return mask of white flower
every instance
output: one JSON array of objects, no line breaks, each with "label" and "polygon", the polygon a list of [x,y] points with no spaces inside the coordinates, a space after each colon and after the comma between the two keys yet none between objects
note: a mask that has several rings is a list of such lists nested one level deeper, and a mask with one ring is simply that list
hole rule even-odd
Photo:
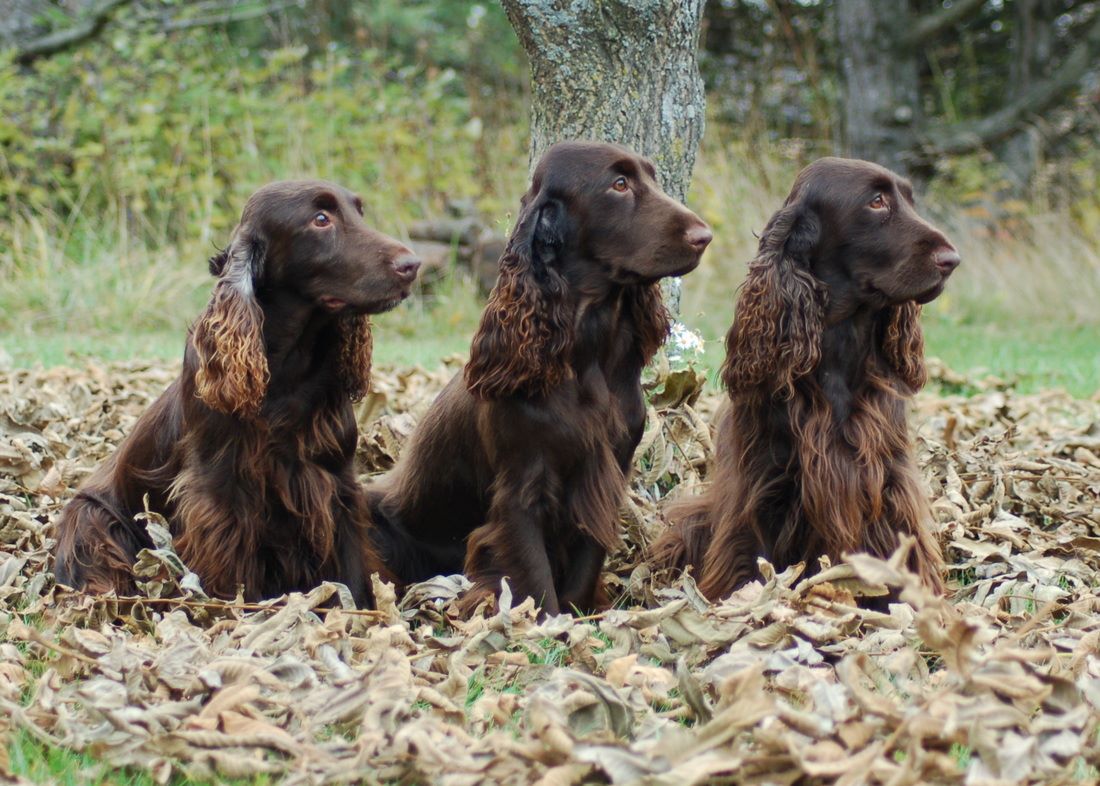
[{"label": "white flower", "polygon": [[484,5],[478,4],[474,4],[470,10],[466,22],[468,26],[471,30],[477,29],[480,25],[483,18],[487,12],[487,10]]},{"label": "white flower", "polygon": [[704,351],[705,342],[700,334],[690,329],[679,321],[675,321],[672,325],[669,338],[666,347],[666,353],[670,363],[686,363],[697,360],[701,357]]}]

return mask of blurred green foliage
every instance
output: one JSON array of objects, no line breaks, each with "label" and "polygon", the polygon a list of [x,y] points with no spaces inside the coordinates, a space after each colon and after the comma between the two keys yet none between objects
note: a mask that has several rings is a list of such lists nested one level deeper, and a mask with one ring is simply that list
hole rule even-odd
[{"label": "blurred green foliage", "polygon": [[[271,179],[308,176],[335,179],[362,194],[369,222],[399,237],[412,219],[441,216],[449,200],[472,200],[489,223],[505,231],[527,180],[527,65],[499,3],[456,0],[308,0],[249,20],[209,23],[207,2],[136,0],[98,38],[23,68],[0,52],[0,365],[8,352],[20,363],[58,363],[74,356],[176,357],[184,330],[210,293],[204,261],[227,237],[249,192]],[[989,151],[940,161],[921,208],[945,226],[966,260],[945,295],[929,307],[930,347],[963,368],[986,365],[1005,375],[1042,366],[1028,349],[1036,324],[1058,323],[1041,352],[1051,358],[1044,378],[1085,393],[1097,386],[1100,370],[1085,358],[1100,321],[1093,306],[1100,294],[1100,164],[1087,109],[1078,113],[1086,133],[1064,136],[1028,194],[1013,192]],[[683,319],[712,342],[707,362],[719,355],[735,292],[760,230],[803,164],[830,150],[837,103],[835,40],[828,19],[833,0],[763,3],[756,0],[716,0],[708,5],[701,62],[709,91],[708,127],[688,201],[715,229],[716,238],[702,267],[684,282]],[[466,348],[483,302],[472,283],[456,276],[379,319],[379,362],[422,362]],[[960,91],[995,91],[987,63],[1007,62],[992,6],[957,36],[970,47],[937,49],[939,90],[928,111],[958,118],[987,108]],[[73,24],[60,10],[43,19],[45,30]],[[234,10],[259,7],[251,0],[229,6]],[[1018,327],[989,332],[987,325]]]},{"label": "blurred green foliage", "polygon": [[[361,193],[368,221],[397,236],[409,220],[440,215],[450,200],[471,199],[489,219],[503,224],[526,178],[527,120],[522,95],[526,67],[500,7],[451,1],[438,3],[385,0],[371,4],[321,3],[289,8],[266,19],[164,31],[156,21],[119,22],[96,40],[25,67],[0,61],[0,333],[25,337],[55,332],[179,331],[200,306],[209,286],[203,263],[217,245],[225,243],[247,196],[263,183],[279,178],[320,177],[337,181]],[[191,5],[175,0],[161,4],[185,22]]]},{"label": "blurred green foliage", "polygon": [[[525,152],[524,113],[518,102],[488,102],[479,90],[486,81],[456,69],[476,50],[479,66],[499,78],[518,77],[523,64],[514,62],[515,47],[495,45],[506,19],[487,5],[382,2],[368,25],[349,11],[358,4],[329,4],[341,12],[315,16],[346,27],[338,40],[319,28],[273,37],[258,24],[199,27],[165,34],[152,25],[119,31],[68,53],[36,61],[30,69],[0,64],[0,203],[7,207],[0,222],[0,244],[11,244],[15,223],[26,216],[53,216],[55,229],[72,236],[79,225],[124,225],[131,237],[155,245],[198,236],[222,238],[242,200],[258,185],[271,179],[305,174],[335,179],[361,191],[371,214],[408,219],[438,212],[447,198],[493,199],[495,174]],[[311,19],[295,9],[293,22],[306,27]]]}]

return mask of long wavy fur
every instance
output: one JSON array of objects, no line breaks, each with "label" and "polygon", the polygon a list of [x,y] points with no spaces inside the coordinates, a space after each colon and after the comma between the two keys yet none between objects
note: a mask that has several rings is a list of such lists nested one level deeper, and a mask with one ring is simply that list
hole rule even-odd
[{"label": "long wavy fur", "polygon": [[825,287],[809,272],[806,255],[816,242],[819,230],[816,218],[794,203],[780,211],[770,220],[761,237],[757,257],[750,263],[748,275],[742,285],[733,324],[726,338],[727,355],[721,371],[723,382],[731,393],[742,392],[765,384],[786,399],[793,395],[795,382],[813,371],[819,363],[825,306]]},{"label": "long wavy fur", "polygon": [[[266,396],[275,363],[269,364],[264,336],[264,287],[283,284],[269,280],[267,252],[296,228],[274,225],[285,199],[297,200],[297,184],[267,189],[265,199],[252,198],[227,248],[208,261],[211,274],[217,277],[209,303],[193,326],[179,379],[145,412],[115,453],[89,479],[58,520],[57,580],[95,592],[135,593],[132,568],[137,552],[152,545],[135,513],[147,508],[166,514],[178,552],[213,596],[232,598],[240,592],[251,601],[309,588],[329,579],[346,584],[360,603],[373,603],[369,577],[381,564],[366,536],[371,517],[353,471],[357,426],[350,402],[367,392],[371,363],[371,329],[369,317],[347,313],[330,322],[326,314],[319,314],[316,352],[303,385],[285,385],[286,396]],[[316,317],[314,304],[301,302],[288,311],[290,325]],[[286,268],[310,275],[313,256],[307,249]],[[271,225],[272,234],[261,234],[256,227]],[[302,281],[291,279],[285,286],[301,286]]]},{"label": "long wavy fur", "polygon": [[924,342],[920,319],[922,306],[914,301],[887,308],[881,343],[885,357],[902,382],[908,387],[907,393],[915,393],[923,387],[928,379],[924,359]]},{"label": "long wavy fur", "polygon": [[574,331],[566,281],[553,266],[554,253],[562,241],[553,220],[560,207],[535,198],[522,212],[499,264],[499,275],[472,343],[470,359],[465,369],[466,387],[474,396],[490,400],[518,394],[533,396],[544,394],[573,374],[568,362],[574,339]]},{"label": "long wavy fur", "polygon": [[641,352],[644,363],[648,363],[668,337],[671,325],[670,315],[665,305],[659,282],[650,285],[631,288],[629,306],[633,323],[636,327]]},{"label": "long wavy fur", "polygon": [[[218,276],[210,302],[194,326],[190,337],[200,364],[195,376],[196,393],[212,410],[245,418],[255,418],[262,406],[270,376],[263,339],[263,313],[255,294],[255,281],[262,274],[264,244],[240,231],[228,249],[210,259],[209,266],[212,274]],[[373,344],[370,318],[366,315],[348,314],[336,322],[340,341],[340,380],[350,400],[359,401],[369,391]]]},{"label": "long wavy fur", "polygon": [[264,250],[262,243],[252,240],[246,231],[239,230],[228,249],[210,260],[210,271],[218,277],[210,302],[194,325],[190,338],[198,358],[199,366],[195,374],[196,395],[210,408],[218,412],[249,418],[256,416],[262,405],[270,375],[263,340],[263,313],[255,295],[255,280],[262,269]]},{"label": "long wavy fur", "polygon": [[[932,591],[942,591],[942,556],[925,523],[932,518],[911,453],[905,418],[905,398],[924,385],[923,341],[919,323],[920,306],[911,302],[885,309],[875,329],[881,360],[870,359],[849,417],[837,423],[830,402],[813,375],[820,363],[826,299],[825,286],[809,272],[808,257],[819,232],[816,219],[795,202],[778,212],[766,228],[739,297],[734,323],[727,337],[727,358],[721,373],[732,400],[718,427],[716,463],[705,494],[672,507],[668,515],[674,524],[651,548],[653,561],[663,567],[697,568],[700,592],[717,600],[758,576],[756,558],[764,555],[780,569],[802,561],[813,572],[821,555],[837,562],[845,553],[861,550],[886,558],[897,547],[901,534],[916,538],[908,563]],[[777,447],[775,408],[783,408],[784,436]],[[783,454],[782,440],[790,440],[789,459],[774,458]]]},{"label": "long wavy fur", "polygon": [[351,401],[358,401],[364,397],[369,390],[370,385],[373,345],[373,340],[370,317],[365,315],[347,315],[340,320],[337,327],[340,337],[340,358],[339,373],[342,385]]}]

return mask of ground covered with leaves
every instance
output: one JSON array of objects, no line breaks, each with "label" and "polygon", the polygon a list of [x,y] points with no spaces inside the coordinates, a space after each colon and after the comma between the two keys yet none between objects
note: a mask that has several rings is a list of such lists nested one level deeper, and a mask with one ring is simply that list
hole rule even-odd
[{"label": "ground covered with leaves", "polygon": [[[858,556],[808,579],[763,568],[765,579],[716,606],[701,599],[689,578],[651,575],[642,560],[644,545],[661,529],[660,509],[704,477],[717,394],[696,398],[690,374],[663,375],[650,392],[653,404],[623,520],[625,545],[610,563],[609,584],[617,607],[599,615],[538,620],[530,602],[514,604],[506,591],[498,608],[464,620],[450,611],[463,580],[445,577],[418,585],[399,603],[386,586],[378,586],[379,610],[357,610],[338,585],[254,606],[208,600],[165,541],[139,560],[145,598],[90,598],[54,586],[50,526],[80,480],[109,453],[175,373],[167,367],[115,365],[0,374],[0,778],[153,783],[233,779],[288,783],[513,784],[948,783],[1093,782],[1100,759],[1100,404],[1051,393],[1023,396],[994,383],[977,384],[937,369],[937,394],[920,395],[911,419],[950,571],[950,597],[931,598],[892,562]],[[363,474],[387,468],[455,364],[436,372],[377,372],[374,393],[360,405]],[[855,598],[888,587],[901,588],[903,600],[888,615],[859,609]]]}]

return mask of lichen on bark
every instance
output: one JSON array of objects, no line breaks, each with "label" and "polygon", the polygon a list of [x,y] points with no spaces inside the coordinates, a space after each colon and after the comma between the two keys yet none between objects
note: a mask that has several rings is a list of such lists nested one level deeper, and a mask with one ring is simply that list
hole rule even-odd
[{"label": "lichen on bark", "polygon": [[[654,160],[660,183],[669,194],[680,200],[685,199],[705,123],[705,94],[696,59],[704,0],[501,0],[505,10],[530,60],[532,93],[531,166],[551,144],[568,139],[594,139],[622,144]],[[669,306],[678,311],[678,283],[665,291]]]}]

